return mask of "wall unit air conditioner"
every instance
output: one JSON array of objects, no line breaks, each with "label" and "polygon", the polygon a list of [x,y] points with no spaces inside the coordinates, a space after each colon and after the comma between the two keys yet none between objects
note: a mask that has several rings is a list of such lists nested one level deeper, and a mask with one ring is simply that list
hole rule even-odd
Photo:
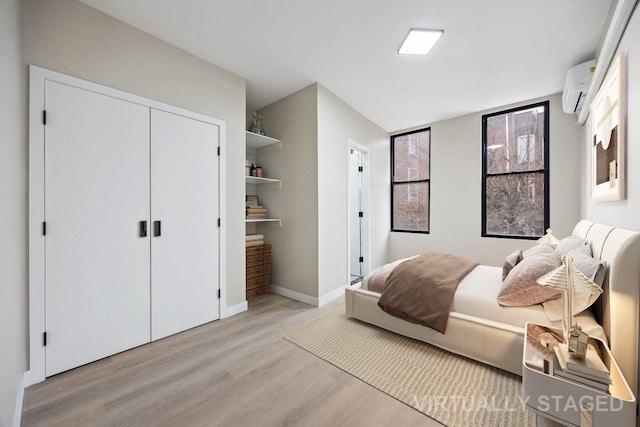
[{"label": "wall unit air conditioner", "polygon": [[562,103],[563,111],[570,114],[579,114],[582,108],[595,70],[596,62],[595,59],[577,65],[569,69],[566,75],[562,98]]}]

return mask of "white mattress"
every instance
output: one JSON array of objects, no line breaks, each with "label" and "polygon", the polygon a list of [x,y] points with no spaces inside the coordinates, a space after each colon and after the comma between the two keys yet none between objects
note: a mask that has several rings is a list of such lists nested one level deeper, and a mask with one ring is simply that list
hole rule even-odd
[{"label": "white mattress", "polygon": [[[466,276],[460,283],[456,291],[451,311],[453,313],[459,313],[524,328],[526,322],[532,322],[562,328],[562,322],[551,322],[545,313],[542,304],[526,307],[502,307],[497,302],[497,297],[502,285],[502,267],[479,265]],[[574,317],[574,323],[578,323],[586,333],[608,342],[603,329],[596,321],[592,313],[588,310]]]}]

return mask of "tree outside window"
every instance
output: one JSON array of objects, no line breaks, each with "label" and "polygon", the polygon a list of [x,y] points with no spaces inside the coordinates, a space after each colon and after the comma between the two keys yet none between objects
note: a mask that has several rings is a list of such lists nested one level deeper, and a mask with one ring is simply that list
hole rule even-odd
[{"label": "tree outside window", "polygon": [[391,227],[392,231],[416,232],[429,233],[429,195],[430,173],[430,129],[428,128],[391,136],[392,168],[392,223]]},{"label": "tree outside window", "polygon": [[483,189],[482,203],[483,215],[482,236],[521,238],[539,238],[549,226],[548,157],[548,117],[549,101],[483,116]]}]

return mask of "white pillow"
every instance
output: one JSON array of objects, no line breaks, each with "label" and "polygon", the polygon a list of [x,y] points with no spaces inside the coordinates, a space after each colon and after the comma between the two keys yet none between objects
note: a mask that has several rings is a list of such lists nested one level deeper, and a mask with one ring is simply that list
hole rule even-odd
[{"label": "white pillow", "polygon": [[572,250],[577,249],[583,246],[587,245],[587,241],[579,236],[568,236],[570,237],[563,238],[558,244],[555,249],[555,251],[559,256],[565,255]]}]

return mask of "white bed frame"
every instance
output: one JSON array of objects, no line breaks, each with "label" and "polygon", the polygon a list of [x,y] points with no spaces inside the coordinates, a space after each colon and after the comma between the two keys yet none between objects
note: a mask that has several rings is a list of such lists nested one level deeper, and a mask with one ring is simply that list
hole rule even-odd
[{"label": "white bed frame", "polygon": [[[638,375],[638,347],[640,280],[640,233],[583,220],[575,226],[573,234],[585,238],[590,244],[594,258],[604,261],[608,268],[603,294],[594,307],[595,318],[601,323],[608,338],[611,350],[633,392],[637,395]],[[522,357],[524,329],[510,325],[451,311],[445,335],[420,325],[410,323],[390,315],[380,309],[377,304],[380,294],[363,289],[357,284],[346,288],[345,302],[347,315],[409,337],[420,340],[450,351],[517,374],[522,376]]]}]

